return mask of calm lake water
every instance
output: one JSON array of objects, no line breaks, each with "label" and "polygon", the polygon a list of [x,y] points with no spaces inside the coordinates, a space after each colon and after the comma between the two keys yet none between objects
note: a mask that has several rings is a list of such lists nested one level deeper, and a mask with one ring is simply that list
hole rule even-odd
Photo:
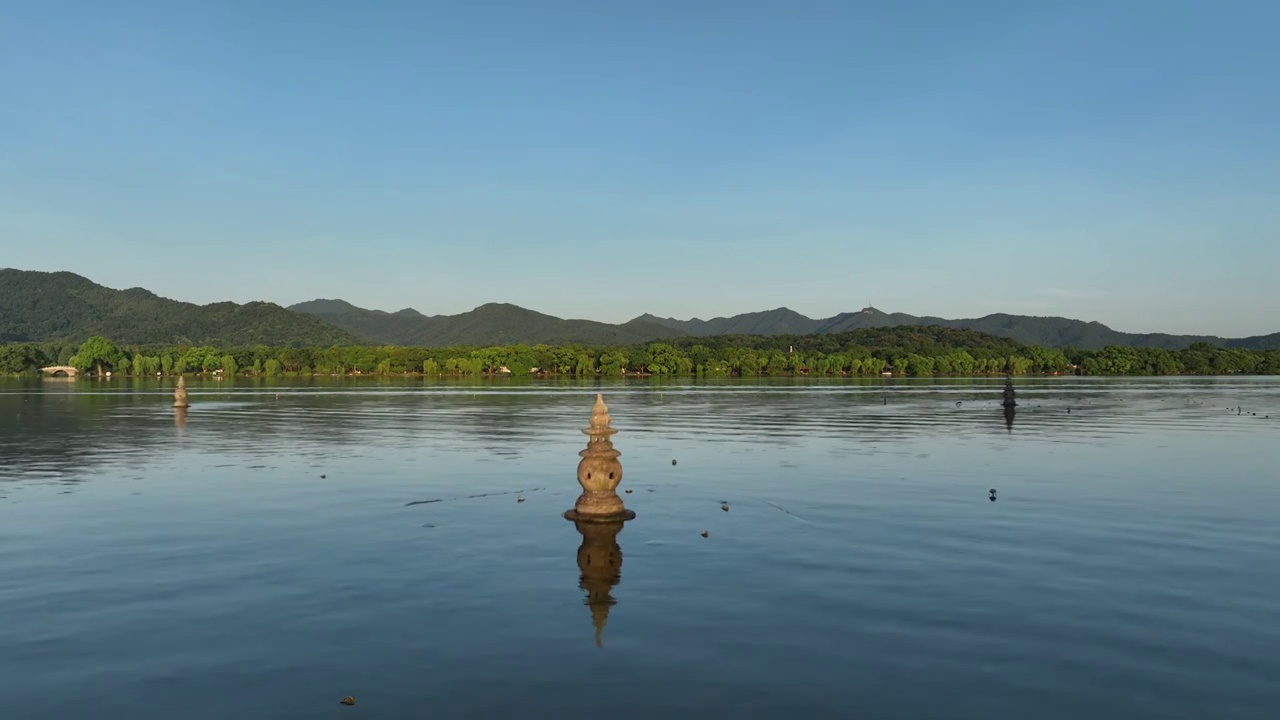
[{"label": "calm lake water", "polygon": [[[635,518],[614,537],[585,537],[560,515],[576,499],[575,469],[596,387],[590,384],[304,382],[191,383],[193,407],[181,423],[172,409],[170,384],[0,381],[0,673],[5,719],[557,717],[601,712],[618,718],[1280,718],[1280,380],[1260,378],[1102,380],[1058,378],[1021,381],[1017,416],[1005,419],[997,381],[626,383],[605,386]],[[619,579],[579,565],[579,547],[607,556],[615,539],[623,558]]]}]

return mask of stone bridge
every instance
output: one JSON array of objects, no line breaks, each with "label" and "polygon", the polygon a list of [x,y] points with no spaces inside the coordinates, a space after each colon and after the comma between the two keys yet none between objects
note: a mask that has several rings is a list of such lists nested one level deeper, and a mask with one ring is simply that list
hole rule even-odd
[{"label": "stone bridge", "polygon": [[47,367],[41,368],[41,372],[46,375],[55,376],[55,377],[60,376],[72,377],[76,376],[77,371],[74,367],[68,366],[51,366]]}]

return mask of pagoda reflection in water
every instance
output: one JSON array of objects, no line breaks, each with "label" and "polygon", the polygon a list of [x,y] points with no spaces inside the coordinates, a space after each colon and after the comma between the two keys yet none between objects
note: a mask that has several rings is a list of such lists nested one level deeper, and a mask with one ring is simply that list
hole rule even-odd
[{"label": "pagoda reflection in water", "polygon": [[623,528],[623,521],[606,522],[576,521],[574,525],[583,538],[577,552],[577,562],[580,573],[579,587],[587,593],[584,602],[589,608],[595,630],[594,639],[597,647],[603,647],[603,633],[611,607],[618,602],[610,592],[620,581],[622,561],[622,552],[616,538]]}]

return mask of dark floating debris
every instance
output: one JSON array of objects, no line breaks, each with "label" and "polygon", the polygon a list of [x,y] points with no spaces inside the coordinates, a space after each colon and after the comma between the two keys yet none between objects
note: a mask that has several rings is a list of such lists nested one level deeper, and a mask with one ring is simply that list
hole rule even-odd
[{"label": "dark floating debris", "polygon": [[672,459],[671,464],[672,466],[676,466],[677,465],[677,461],[676,459]]},{"label": "dark floating debris", "polygon": [[709,532],[704,530],[700,533],[701,537],[706,538],[710,537],[709,536]]},{"label": "dark floating debris", "polygon": [[321,474],[320,477],[321,479],[325,479],[328,477],[324,474]]},{"label": "dark floating debris", "polygon": [[525,502],[525,496],[521,495],[517,497],[517,503],[521,503]]},{"label": "dark floating debris", "polygon": [[993,502],[997,501],[997,489],[993,488],[989,490],[989,500]]},{"label": "dark floating debris", "polygon": [[351,706],[355,704],[355,699],[351,696],[347,696],[338,702],[343,705]]},{"label": "dark floating debris", "polygon": [[726,503],[721,505],[721,507],[722,511],[727,512],[730,510],[729,505]]},{"label": "dark floating debris", "polygon": [[633,490],[629,488],[628,488],[624,490],[625,494],[632,494]]},{"label": "dark floating debris", "polygon": [[409,506],[436,503],[442,502],[446,500],[472,499],[510,495],[520,495],[545,490],[545,488],[540,487],[523,490],[502,492],[484,493],[466,496],[465,498],[441,498],[408,502],[405,506]]},{"label": "dark floating debris", "polygon": [[771,501],[766,501],[767,504],[776,509],[805,523],[810,523],[807,519],[802,517]]}]

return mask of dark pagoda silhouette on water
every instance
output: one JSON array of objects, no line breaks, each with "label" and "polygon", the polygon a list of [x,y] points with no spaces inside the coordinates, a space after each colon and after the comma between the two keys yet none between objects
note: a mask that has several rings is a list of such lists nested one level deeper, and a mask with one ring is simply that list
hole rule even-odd
[{"label": "dark pagoda silhouette on water", "polygon": [[616,539],[625,522],[635,517],[635,513],[626,508],[616,491],[622,477],[622,466],[618,459],[621,453],[613,447],[611,438],[617,431],[610,426],[611,419],[602,396],[598,393],[592,412],[590,426],[581,432],[589,436],[587,447],[579,453],[581,458],[577,470],[577,479],[583,490],[574,507],[564,513],[564,517],[572,522],[583,539],[576,556],[579,569],[579,588],[587,592],[585,603],[590,609],[597,647],[603,647],[603,632],[611,606],[617,603],[611,592],[621,579],[622,551]]},{"label": "dark pagoda silhouette on water", "polygon": [[1011,375],[1009,376],[1004,387],[1002,403],[1005,422],[1007,431],[1011,433],[1013,428],[1017,404],[1016,399],[1016,395]]}]

